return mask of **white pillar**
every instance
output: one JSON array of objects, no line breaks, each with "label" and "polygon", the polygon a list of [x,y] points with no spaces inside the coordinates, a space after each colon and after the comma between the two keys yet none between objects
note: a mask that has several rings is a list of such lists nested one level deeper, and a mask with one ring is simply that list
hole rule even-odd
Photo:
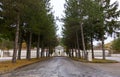
[{"label": "white pillar", "polygon": [[3,56],[3,51],[1,51],[1,59]]},{"label": "white pillar", "polygon": [[0,49],[0,56],[1,58],[1,53],[2,51]]},{"label": "white pillar", "polygon": [[92,61],[92,54],[90,50],[88,53],[88,61]]}]

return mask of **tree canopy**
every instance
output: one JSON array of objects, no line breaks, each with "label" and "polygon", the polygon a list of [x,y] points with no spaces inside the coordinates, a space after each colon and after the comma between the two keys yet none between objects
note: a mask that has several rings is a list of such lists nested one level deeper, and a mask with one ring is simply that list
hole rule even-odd
[{"label": "tree canopy", "polygon": [[[97,0],[66,0],[65,9],[65,17],[63,19],[64,24],[63,31],[63,41],[66,48],[72,49],[76,49],[76,45],[78,50],[79,48],[85,52],[85,50],[87,50],[91,47],[93,50],[93,42],[94,40],[98,40],[102,41],[103,55],[104,56],[104,41],[106,37],[104,36],[106,35],[110,35],[112,36],[115,31],[120,27],[120,25],[117,24],[118,21],[117,20],[120,14],[120,10],[116,9],[118,8],[118,2],[114,2],[113,4],[110,4],[110,0],[101,0],[103,1]],[[105,59],[104,57],[102,58]]]},{"label": "tree canopy", "polygon": [[[13,58],[13,62],[16,62],[17,53],[18,47],[22,48],[21,47],[19,43],[23,43],[21,42],[24,41],[27,43],[27,59],[30,59],[30,51],[32,47],[30,46],[36,46],[37,48],[37,54],[39,54],[39,48],[47,48],[51,47],[54,48],[58,43],[57,44],[56,28],[53,14],[51,9],[52,9],[50,5],[50,0],[35,0],[37,1],[31,0],[1,0],[0,3],[0,8],[2,8],[2,10],[0,10],[0,28],[1,26],[2,30],[0,30],[0,35],[6,36],[6,38],[12,41],[14,41],[14,49]],[[20,53],[22,52],[19,52],[19,59],[20,57]],[[36,56],[39,58],[39,55]],[[5,38],[4,36],[3,38]]]}]

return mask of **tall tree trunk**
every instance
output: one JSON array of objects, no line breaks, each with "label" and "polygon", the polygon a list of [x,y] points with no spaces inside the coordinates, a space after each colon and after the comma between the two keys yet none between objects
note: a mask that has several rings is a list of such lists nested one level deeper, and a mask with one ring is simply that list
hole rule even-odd
[{"label": "tall tree trunk", "polygon": [[92,59],[94,59],[94,54],[93,43],[93,39],[91,34],[91,47],[92,55]]},{"label": "tall tree trunk", "polygon": [[46,54],[47,52],[47,56],[48,58],[50,54],[49,53],[51,50],[50,38],[49,36],[49,41],[47,50]]},{"label": "tall tree trunk", "polygon": [[103,34],[102,41],[102,46],[103,56],[103,60],[107,59],[105,57],[105,53],[104,42],[104,36]]},{"label": "tall tree trunk", "polygon": [[51,46],[49,46],[48,51],[48,57],[50,57],[50,52],[52,52],[51,49],[52,51]]},{"label": "tall tree trunk", "polygon": [[71,53],[72,57],[74,57],[73,53],[74,55],[74,49],[72,47],[72,55]]},{"label": "tall tree trunk", "polygon": [[80,24],[81,32],[82,42],[84,55],[84,57],[87,61],[87,54],[85,46],[84,35],[82,23]]},{"label": "tall tree trunk", "polygon": [[75,44],[75,57],[78,57],[77,50],[76,41]]},{"label": "tall tree trunk", "polygon": [[43,43],[42,41],[41,45],[42,43],[41,52],[41,59],[43,56],[44,48]]},{"label": "tall tree trunk", "polygon": [[26,57],[29,61],[31,58],[31,45],[32,37],[32,33],[30,31],[29,34],[27,45],[27,55]]},{"label": "tall tree trunk", "polygon": [[18,53],[18,60],[21,60],[21,55],[22,43],[22,37],[20,32],[19,42],[19,46]]},{"label": "tall tree trunk", "polygon": [[17,17],[16,30],[15,36],[14,47],[12,60],[13,63],[16,63],[17,51],[18,45],[19,33],[20,20],[20,18],[19,13]]},{"label": "tall tree trunk", "polygon": [[64,49],[66,50],[66,54],[70,57],[70,53],[68,52],[70,52],[69,49],[69,48]]},{"label": "tall tree trunk", "polygon": [[42,57],[44,57],[44,53],[45,49],[43,47],[42,52]]},{"label": "tall tree trunk", "polygon": [[48,50],[49,52],[49,47],[46,51],[46,56],[47,58],[49,54]]},{"label": "tall tree trunk", "polygon": [[46,49],[45,53],[46,51],[46,57],[48,57],[48,49]]},{"label": "tall tree trunk", "polygon": [[42,59],[42,54],[43,50],[42,41],[41,44],[41,49],[40,56]]},{"label": "tall tree trunk", "polygon": [[39,49],[40,45],[40,35],[38,35],[37,47],[37,54],[36,52],[37,56],[37,60],[39,57],[39,53],[40,47]]},{"label": "tall tree trunk", "polygon": [[79,42],[78,33],[76,32],[77,41],[77,45],[78,53],[78,58],[81,58],[81,55],[79,46]]},{"label": "tall tree trunk", "polygon": [[72,57],[71,54],[71,49],[69,49],[69,56]]}]

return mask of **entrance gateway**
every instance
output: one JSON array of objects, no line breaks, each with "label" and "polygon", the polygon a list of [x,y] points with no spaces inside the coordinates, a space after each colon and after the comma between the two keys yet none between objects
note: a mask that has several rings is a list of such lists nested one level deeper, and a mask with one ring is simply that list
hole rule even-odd
[{"label": "entrance gateway", "polygon": [[64,51],[64,47],[63,47],[60,45],[59,45],[55,47],[55,53],[54,51],[53,56],[67,56],[65,52]]}]

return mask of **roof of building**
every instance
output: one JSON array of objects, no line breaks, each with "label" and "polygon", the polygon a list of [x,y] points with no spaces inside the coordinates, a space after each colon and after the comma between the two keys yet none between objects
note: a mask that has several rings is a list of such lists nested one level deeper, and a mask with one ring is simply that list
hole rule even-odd
[{"label": "roof of building", "polygon": [[54,48],[56,49],[60,49],[58,50],[63,49],[65,48],[60,45],[59,45]]}]

